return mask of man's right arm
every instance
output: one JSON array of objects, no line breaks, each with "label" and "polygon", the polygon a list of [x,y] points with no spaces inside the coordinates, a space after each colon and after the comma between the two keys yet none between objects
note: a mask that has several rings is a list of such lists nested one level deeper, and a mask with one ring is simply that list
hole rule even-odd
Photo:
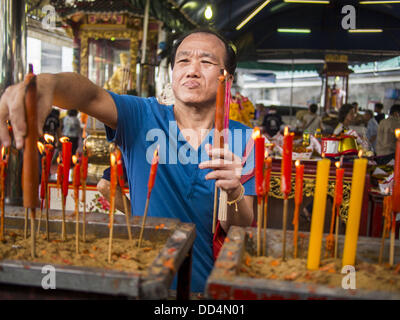
[{"label": "man's right arm", "polygon": [[[37,94],[38,116],[38,131],[42,132],[43,125],[46,118],[50,112],[53,105],[66,109],[76,109],[85,113],[95,118],[104,123],[111,128],[115,129],[117,125],[118,116],[115,104],[109,93],[86,78],[76,73],[61,73],[57,74],[41,74],[37,76]],[[23,148],[23,139],[26,133],[26,118],[20,115],[25,114],[24,107],[25,85],[22,81],[21,83],[11,86],[5,91],[0,101],[0,137],[1,141],[6,147],[10,145],[11,141],[6,124],[6,120],[10,120],[13,128],[17,148]]]}]

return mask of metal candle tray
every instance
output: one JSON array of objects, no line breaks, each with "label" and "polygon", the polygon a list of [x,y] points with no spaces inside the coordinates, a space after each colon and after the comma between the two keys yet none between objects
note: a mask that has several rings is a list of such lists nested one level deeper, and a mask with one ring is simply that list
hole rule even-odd
[{"label": "metal candle tray", "polygon": [[[255,255],[257,247],[257,228],[251,228],[231,227],[213,269],[211,274],[207,281],[205,294],[207,298],[220,300],[229,299],[241,300],[245,299],[252,300],[279,299],[400,299],[400,293],[362,290],[348,290],[310,283],[304,283],[276,280],[263,279],[239,276],[239,272],[245,251]],[[380,246],[380,239],[375,238],[359,237],[357,251],[357,260],[376,264]],[[282,230],[267,229],[266,237],[267,239],[266,254],[277,258],[282,256]],[[299,258],[306,258],[308,250],[308,233],[301,232],[307,236],[298,240],[299,246]],[[293,231],[287,231],[287,257],[291,258],[293,250]],[[400,241],[396,240],[396,248],[395,263],[400,263],[399,249]],[[343,248],[344,236],[340,235],[338,244],[340,257]],[[388,240],[386,240],[385,254],[386,260],[388,255]],[[321,255],[323,255],[325,242],[323,244]]]},{"label": "metal candle tray", "polygon": [[[43,291],[54,291],[42,289],[41,281],[44,276],[41,272],[44,265],[49,264],[56,268],[56,289],[65,290],[69,292],[90,293],[142,299],[167,299],[170,286],[176,273],[178,273],[178,289],[177,296],[184,299],[189,297],[192,250],[195,237],[195,225],[190,223],[182,223],[178,220],[174,219],[147,217],[143,238],[151,241],[166,240],[165,245],[150,266],[145,274],[137,272],[126,272],[97,268],[59,265],[50,263],[39,263],[27,261],[11,260],[0,260],[0,283],[7,285],[13,285],[31,287],[39,287]],[[108,237],[109,232],[108,223],[108,215],[97,213],[86,213],[86,233],[101,237]],[[24,208],[7,206],[6,211],[5,224],[6,230],[15,229],[24,229]],[[115,215],[114,230],[114,237],[128,239],[125,217],[121,215]],[[61,212],[51,210],[49,216],[49,232],[61,233]],[[131,227],[133,239],[138,238],[143,217],[136,216],[131,218]],[[75,217],[73,212],[66,212],[66,232],[72,236],[75,232]],[[173,261],[173,268],[168,268],[163,265],[166,260]],[[45,218],[41,223],[41,232],[45,231]],[[164,224],[163,228],[155,227]],[[82,223],[79,230],[82,231]]]}]

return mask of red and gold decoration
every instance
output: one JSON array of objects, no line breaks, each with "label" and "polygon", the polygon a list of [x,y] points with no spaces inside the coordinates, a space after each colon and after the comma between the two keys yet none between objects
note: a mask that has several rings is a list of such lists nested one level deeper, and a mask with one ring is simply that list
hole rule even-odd
[{"label": "red and gold decoration", "polygon": [[158,167],[159,159],[158,152],[159,148],[158,146],[154,153],[151,166],[149,178],[148,183],[148,190],[144,213],[142,221],[142,224],[139,237],[138,244],[139,249],[141,246],[142,239],[147,215],[151,193],[154,186],[156,176]]}]

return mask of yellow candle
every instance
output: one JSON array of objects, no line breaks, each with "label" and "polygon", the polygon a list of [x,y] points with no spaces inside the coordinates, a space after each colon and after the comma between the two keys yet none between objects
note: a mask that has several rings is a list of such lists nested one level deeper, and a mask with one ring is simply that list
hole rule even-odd
[{"label": "yellow candle", "polygon": [[314,195],[314,199],[312,216],[307,263],[307,268],[311,270],[315,270],[319,268],[321,251],[323,233],[325,213],[327,195],[328,187],[328,183],[330,163],[330,159],[323,159],[318,161],[317,168],[316,185]]},{"label": "yellow candle", "polygon": [[356,257],[357,242],[358,238],[361,212],[363,195],[365,185],[365,179],[366,171],[368,160],[360,158],[354,161],[351,191],[348,215],[348,218],[346,226],[346,230],[344,247],[342,263],[343,266],[348,265],[354,266]]}]

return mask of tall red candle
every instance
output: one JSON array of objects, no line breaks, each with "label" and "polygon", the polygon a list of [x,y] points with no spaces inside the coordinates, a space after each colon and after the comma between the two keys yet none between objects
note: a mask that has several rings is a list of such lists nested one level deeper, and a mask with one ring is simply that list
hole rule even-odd
[{"label": "tall red candle", "polygon": [[63,179],[63,166],[61,162],[59,155],[57,158],[57,165],[58,163],[57,170],[57,189],[59,189],[61,187]]},{"label": "tall red candle", "polygon": [[119,185],[123,193],[123,189],[125,185],[123,167],[122,154],[120,150],[117,147],[116,152],[116,162],[118,179]]},{"label": "tall red candle", "polygon": [[267,157],[267,159],[265,159],[265,167],[264,178],[263,187],[264,195],[267,196],[270,190],[270,182],[272,167],[272,159],[271,157]]},{"label": "tall red candle", "polygon": [[255,175],[256,193],[259,198],[258,199],[259,203],[261,200],[261,198],[264,194],[263,182],[264,180],[264,168],[265,146],[265,138],[260,134],[260,130],[258,127],[254,127],[253,138],[255,145]]},{"label": "tall red candle", "polygon": [[62,152],[63,172],[62,192],[64,196],[66,198],[68,194],[69,174],[70,169],[71,165],[72,147],[72,144],[67,137],[63,137],[59,139],[62,144]]},{"label": "tall red candle", "polygon": [[110,171],[110,200],[113,201],[114,201],[115,197],[117,181],[117,173],[116,156],[114,152],[111,152],[110,155],[110,166],[111,164]]},{"label": "tall red candle", "polygon": [[47,185],[50,174],[51,164],[54,152],[54,147],[52,143],[54,141],[54,137],[48,134],[46,134],[45,133],[44,138],[47,143],[45,144],[46,164],[46,183]]},{"label": "tall red candle", "polygon": [[72,158],[74,164],[73,173],[73,179],[74,197],[75,201],[78,201],[79,197],[80,176],[80,165],[78,159],[78,158],[75,154]]},{"label": "tall red candle", "polygon": [[41,210],[43,207],[43,201],[45,197],[46,183],[46,157],[47,156],[43,155],[44,150],[44,146],[41,142],[37,142],[37,144],[39,151],[42,156],[41,161],[41,165],[42,169],[41,174],[40,192],[41,206]]},{"label": "tall red candle", "polygon": [[400,128],[395,130],[395,134],[397,139],[396,146],[395,158],[394,175],[393,182],[392,201],[392,209],[395,213],[399,213],[400,211]]},{"label": "tall red candle", "polygon": [[87,152],[84,147],[83,153],[81,159],[81,183],[82,183],[86,182],[87,178],[88,164],[88,156]]},{"label": "tall red candle", "polygon": [[340,162],[336,162],[335,164],[337,168],[336,170],[336,174],[335,193],[335,202],[336,206],[340,206],[342,202],[343,198],[343,183],[344,169],[342,168],[340,168]]},{"label": "tall red candle", "polygon": [[296,162],[296,175],[295,194],[295,203],[296,205],[300,205],[302,203],[303,199],[303,181],[304,169],[304,165],[299,163],[301,162],[298,159]]},{"label": "tall red candle", "polygon": [[157,148],[154,153],[154,155],[152,161],[149,179],[148,182],[148,193],[147,198],[150,198],[150,195],[155,182],[159,160],[158,152],[158,148]]},{"label": "tall red candle", "polygon": [[289,133],[288,127],[285,127],[283,147],[282,163],[281,176],[281,191],[284,195],[286,199],[291,191],[291,181],[292,161],[292,157],[293,141],[294,135],[291,133]]}]

